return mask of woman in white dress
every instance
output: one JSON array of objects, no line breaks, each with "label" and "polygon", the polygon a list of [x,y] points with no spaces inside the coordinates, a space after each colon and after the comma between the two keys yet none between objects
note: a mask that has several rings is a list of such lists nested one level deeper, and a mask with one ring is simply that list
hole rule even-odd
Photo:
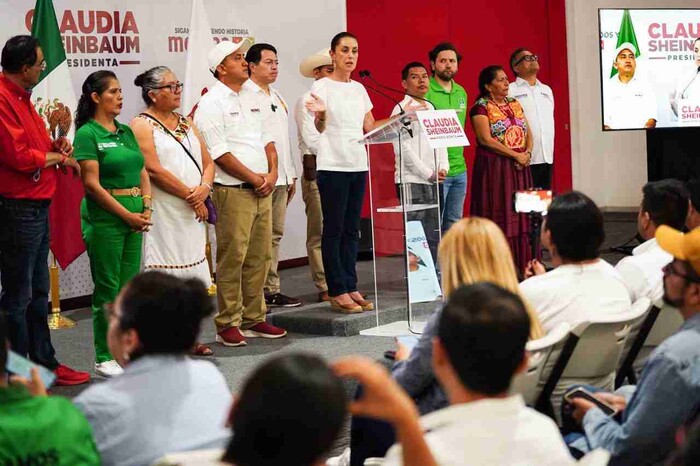
[{"label": "woman in white dress", "polygon": [[[198,131],[191,120],[174,111],[180,106],[183,85],[169,68],[159,65],[137,76],[134,83],[142,89],[142,97],[148,108],[132,120],[131,126],[145,158],[145,165],[152,183],[153,224],[159,223],[145,236],[144,270],[157,270],[183,278],[198,278],[208,287],[212,284],[205,253],[206,243],[206,222],[208,213],[205,202],[212,189],[214,174],[214,164]],[[212,350],[198,342],[193,353],[201,355],[211,355]]]},{"label": "woman in white dress", "polygon": [[675,115],[679,117],[679,109],[678,107],[681,102],[686,101],[692,105],[700,105],[700,36],[693,42],[693,55],[694,59],[691,65],[686,67],[677,80],[675,87],[670,96],[670,101],[671,107]]}]

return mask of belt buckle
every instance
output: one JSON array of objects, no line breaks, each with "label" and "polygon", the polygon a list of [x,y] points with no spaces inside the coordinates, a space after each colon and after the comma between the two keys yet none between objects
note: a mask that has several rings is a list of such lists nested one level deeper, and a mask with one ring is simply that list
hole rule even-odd
[{"label": "belt buckle", "polygon": [[132,187],[130,190],[130,195],[133,197],[137,197],[139,196],[140,188],[136,187]]}]

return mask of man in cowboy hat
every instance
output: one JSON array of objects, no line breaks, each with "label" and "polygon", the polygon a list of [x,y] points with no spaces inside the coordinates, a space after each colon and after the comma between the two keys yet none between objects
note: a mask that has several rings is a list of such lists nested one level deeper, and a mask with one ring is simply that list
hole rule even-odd
[{"label": "man in cowboy hat", "polygon": [[604,129],[630,129],[655,128],[657,120],[657,109],[655,96],[649,83],[636,75],[636,65],[637,47],[627,41],[616,48],[613,67],[617,72],[610,78],[604,90]]},{"label": "man in cowboy hat", "polygon": [[[319,302],[329,300],[321,252],[322,217],[320,197],[316,181],[316,154],[319,134],[314,125],[313,118],[305,110],[304,103],[308,98],[308,92],[299,97],[295,107],[295,121],[297,126],[298,146],[302,155],[303,165],[303,174],[301,182],[302,192],[302,197],[306,207],[307,223],[307,238],[306,245],[312,277],[319,294]],[[305,58],[299,66],[300,73],[305,77],[317,80],[328,76],[334,71],[328,47]]]},{"label": "man in cowboy hat", "polygon": [[255,93],[242,86],[248,78],[248,66],[244,55],[251,45],[247,38],[238,43],[223,40],[208,53],[209,66],[217,81],[201,99],[195,117],[195,122],[202,134],[210,154],[216,165],[213,196],[219,217],[216,227],[217,245],[217,289],[218,311],[215,320],[217,330],[216,341],[226,346],[241,346],[246,344],[245,337],[279,338],[286,336],[286,331],[267,323],[263,287],[271,263],[272,227],[272,195],[277,179],[277,155],[273,137],[265,130],[263,109],[264,101]]}]

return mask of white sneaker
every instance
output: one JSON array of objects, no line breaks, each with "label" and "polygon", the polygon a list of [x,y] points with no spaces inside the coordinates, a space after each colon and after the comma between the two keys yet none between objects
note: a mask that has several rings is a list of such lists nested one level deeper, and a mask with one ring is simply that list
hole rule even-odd
[{"label": "white sneaker", "polygon": [[108,378],[120,375],[124,372],[123,368],[114,360],[110,360],[105,362],[95,364],[95,374]]}]

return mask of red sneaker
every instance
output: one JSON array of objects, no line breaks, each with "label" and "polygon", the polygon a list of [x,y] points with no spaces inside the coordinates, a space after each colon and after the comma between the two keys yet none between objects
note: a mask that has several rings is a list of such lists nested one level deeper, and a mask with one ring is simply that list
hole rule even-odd
[{"label": "red sneaker", "polygon": [[272,339],[281,338],[286,336],[287,332],[283,329],[272,325],[266,322],[261,322],[248,329],[241,331],[242,335],[246,337],[253,338],[258,337]]},{"label": "red sneaker", "polygon": [[90,380],[90,374],[87,372],[78,371],[61,364],[55,369],[56,379],[55,384],[61,386],[73,386],[88,383]]},{"label": "red sneaker", "polygon": [[215,337],[215,341],[224,345],[225,346],[235,347],[238,346],[244,346],[247,344],[245,340],[238,327],[230,327],[225,329],[218,332]]}]

